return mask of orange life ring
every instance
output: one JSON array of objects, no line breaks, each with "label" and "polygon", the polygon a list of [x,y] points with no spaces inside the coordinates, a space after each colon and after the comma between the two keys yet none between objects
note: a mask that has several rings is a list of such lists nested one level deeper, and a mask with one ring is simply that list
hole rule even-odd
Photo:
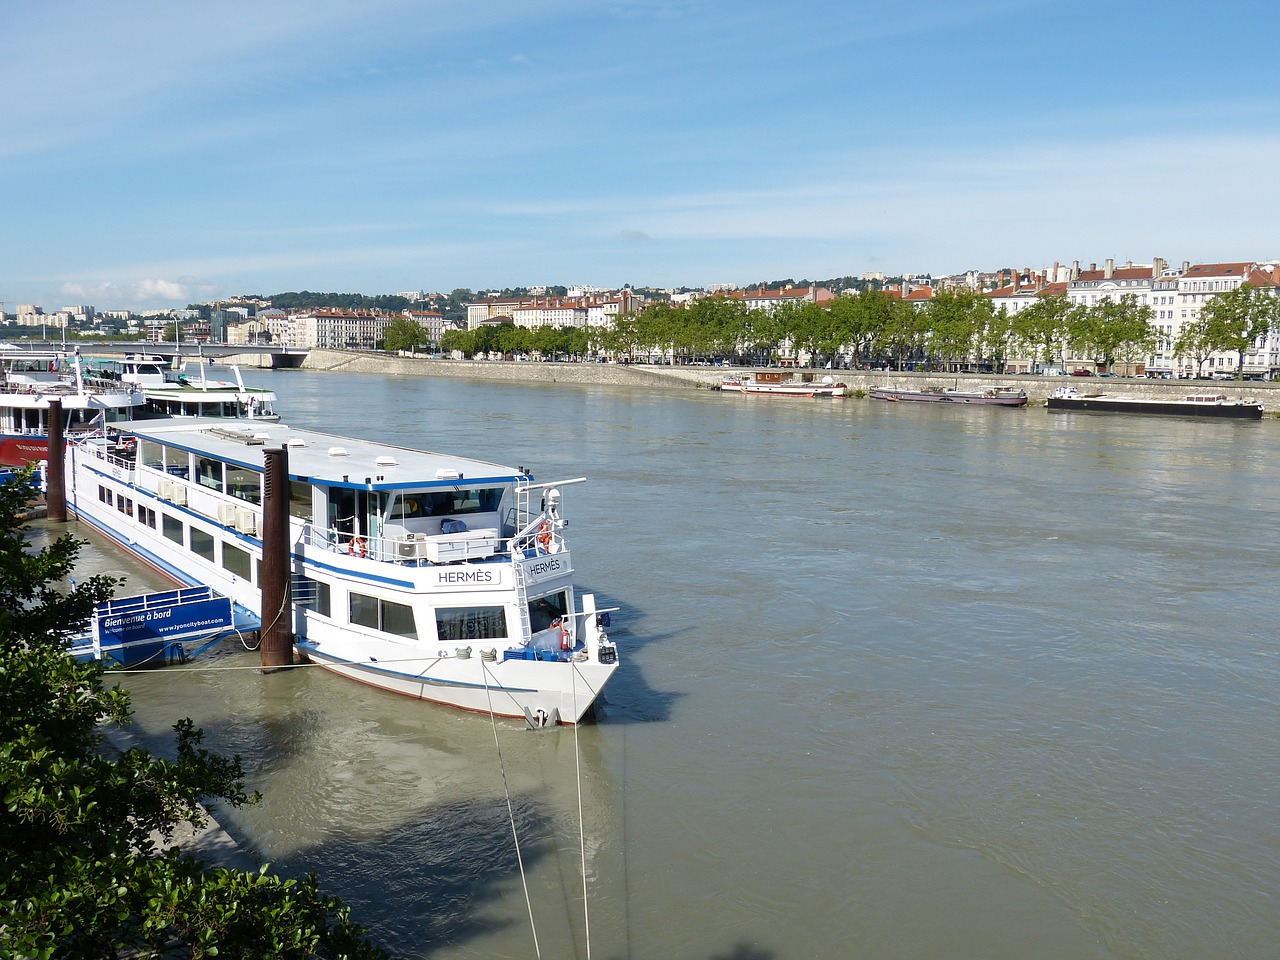
[{"label": "orange life ring", "polygon": [[366,546],[363,540],[358,535],[349,541],[348,548],[349,555],[356,556],[363,558],[367,556]]},{"label": "orange life ring", "polygon": [[547,522],[543,522],[539,528],[536,538],[537,542],[545,549],[550,543],[552,539]]}]

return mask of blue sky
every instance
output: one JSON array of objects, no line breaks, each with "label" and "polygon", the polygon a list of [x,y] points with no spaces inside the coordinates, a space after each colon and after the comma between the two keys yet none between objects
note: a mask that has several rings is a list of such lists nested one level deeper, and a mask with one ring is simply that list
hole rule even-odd
[{"label": "blue sky", "polygon": [[0,8],[0,301],[113,308],[167,307],[236,294],[308,289],[368,293],[545,284],[686,286],[855,275],[865,271],[941,273],[1068,262],[1279,258],[1280,84],[1272,9],[1259,3],[861,2],[690,2],[659,0],[440,3],[433,0],[221,0],[217,2],[45,2]]}]

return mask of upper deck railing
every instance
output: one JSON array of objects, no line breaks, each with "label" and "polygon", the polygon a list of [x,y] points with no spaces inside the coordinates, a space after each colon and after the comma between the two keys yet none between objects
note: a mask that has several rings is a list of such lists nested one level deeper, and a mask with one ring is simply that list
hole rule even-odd
[{"label": "upper deck railing", "polygon": [[[414,532],[399,528],[391,535],[369,536],[353,529],[351,519],[340,526],[316,525],[307,517],[292,516],[291,521],[307,549],[411,566],[435,565],[485,561],[500,557],[527,558],[561,553],[568,549],[562,533],[567,522],[560,518],[558,487],[583,481],[571,480],[555,485],[519,485],[515,506],[500,525],[494,525],[496,515],[488,514],[476,519],[447,519],[440,524],[440,532]],[[258,537],[262,524],[262,504],[158,469],[138,466],[136,444],[93,435],[77,445],[77,456],[92,456],[102,461],[122,480],[246,536]],[[529,491],[547,491],[537,511],[533,512]]]}]

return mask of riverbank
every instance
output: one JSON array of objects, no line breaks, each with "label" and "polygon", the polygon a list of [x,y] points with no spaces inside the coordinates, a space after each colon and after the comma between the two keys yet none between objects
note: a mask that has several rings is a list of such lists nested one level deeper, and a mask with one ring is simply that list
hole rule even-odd
[{"label": "riverbank", "polygon": [[[303,364],[304,369],[404,376],[421,376],[529,383],[576,383],[668,388],[710,389],[718,386],[726,373],[753,373],[753,368],[739,368],[629,364],[449,360],[395,356],[365,352],[312,349]],[[796,370],[783,373],[819,377],[831,375],[855,391],[886,384],[909,389],[937,387],[980,390],[996,385],[1009,385],[1025,390],[1032,403],[1042,403],[1056,387],[1069,383],[1090,392],[1122,394],[1150,399],[1173,399],[1193,393],[1216,393],[1234,397],[1249,397],[1261,400],[1270,413],[1280,404],[1276,383],[1221,381],[1172,381],[1141,379],[1106,379],[1012,375],[950,375],[916,372]]]}]

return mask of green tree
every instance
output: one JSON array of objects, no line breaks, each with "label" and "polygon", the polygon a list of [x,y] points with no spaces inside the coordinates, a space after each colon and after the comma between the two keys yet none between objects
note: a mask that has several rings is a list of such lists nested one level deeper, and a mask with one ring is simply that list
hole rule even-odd
[{"label": "green tree", "polygon": [[459,352],[465,355],[473,355],[473,331],[462,330],[454,328],[444,331],[439,342],[439,346],[442,352],[447,353]]},{"label": "green tree", "polygon": [[1069,325],[1069,336],[1073,350],[1080,356],[1088,356],[1109,369],[1117,359],[1132,362],[1139,357],[1149,356],[1154,349],[1157,335],[1151,323],[1153,312],[1150,306],[1139,304],[1136,295],[1126,294],[1117,300],[1106,298],[1089,307],[1082,306],[1073,311]]},{"label": "green tree", "polygon": [[923,307],[924,319],[929,328],[929,346],[932,353],[941,360],[943,369],[967,362],[978,352],[979,338],[991,314],[991,300],[967,289],[940,292]]},{"label": "green tree", "polygon": [[386,329],[385,338],[385,350],[394,352],[402,350],[413,350],[427,342],[429,338],[426,328],[418,322],[407,317],[400,316],[393,319]]},{"label": "green tree", "polygon": [[1037,359],[1047,366],[1061,357],[1062,343],[1067,338],[1073,307],[1066,295],[1058,294],[1037,299],[1033,304],[1014,315],[1013,322],[1014,335],[1030,349],[1034,349]]},{"label": "green tree", "polygon": [[203,734],[187,719],[176,723],[176,760],[164,760],[139,747],[110,758],[103,746],[103,727],[129,722],[129,696],[118,687],[104,688],[102,667],[76,663],[64,651],[74,633],[85,627],[95,604],[110,596],[116,581],[99,575],[66,590],[81,543],[66,535],[41,551],[28,548],[18,517],[35,490],[30,468],[0,488],[0,795],[5,799],[0,811],[0,955],[30,958],[104,958],[124,952],[198,958],[379,958],[387,955],[369,942],[339,902],[320,893],[312,876],[301,882],[280,879],[267,871],[245,872],[211,867],[177,846],[163,851],[154,836],[171,841],[183,824],[198,828],[206,822],[202,804],[215,799],[235,807],[256,799],[246,793],[239,758],[223,758],[200,747]]},{"label": "green tree", "polygon": [[924,309],[904,300],[890,298],[888,302],[888,312],[882,332],[882,345],[889,356],[893,359],[896,369],[901,371],[908,361],[918,362],[924,359],[930,328],[928,316]]},{"label": "green tree", "polygon": [[1013,321],[1015,317],[1002,309],[996,309],[994,303],[988,298],[983,298],[988,302],[989,315],[979,334],[979,344],[980,358],[990,362],[993,372],[1004,373],[1007,359],[1014,348],[1015,335]]},{"label": "green tree", "polygon": [[1183,324],[1173,345],[1174,354],[1176,358],[1188,357],[1195,361],[1197,377],[1203,374],[1203,364],[1217,348],[1208,330],[1208,316],[1203,313],[1193,320]]},{"label": "green tree", "polygon": [[1274,290],[1257,287],[1246,282],[1233,290],[1216,295],[1207,301],[1200,312],[1205,321],[1205,333],[1218,350],[1233,352],[1237,355],[1236,377],[1243,378],[1244,354],[1262,341],[1270,331],[1280,325],[1280,299],[1273,295]]}]

